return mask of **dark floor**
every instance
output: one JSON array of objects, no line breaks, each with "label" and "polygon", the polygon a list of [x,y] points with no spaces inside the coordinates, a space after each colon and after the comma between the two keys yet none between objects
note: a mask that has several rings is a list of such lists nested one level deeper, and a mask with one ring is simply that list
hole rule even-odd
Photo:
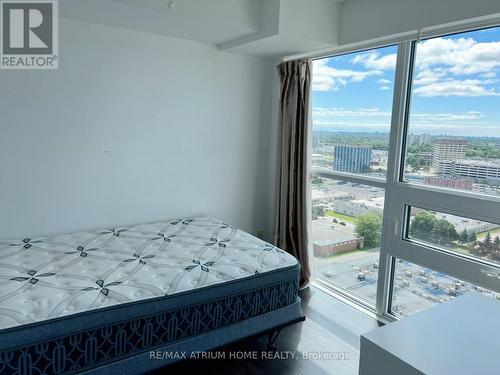
[{"label": "dark floor", "polygon": [[[156,371],[154,374],[188,374],[192,373],[203,374],[239,374],[243,375],[258,374],[266,374],[279,375],[285,374],[310,375],[322,374],[349,375],[358,373],[359,353],[359,338],[361,334],[377,327],[377,321],[328,295],[316,288],[311,287],[300,292],[303,312],[307,316],[306,321],[286,328],[281,332],[276,342],[278,349],[277,355],[282,355],[282,359],[261,359],[219,360],[215,359],[207,360],[191,360],[183,361]],[[263,352],[267,352],[267,337],[259,337],[238,342],[220,349],[228,359],[230,353],[258,351],[260,359]],[[303,359],[303,355],[315,355],[319,353],[330,356],[330,359]],[[297,359],[291,358],[291,353],[295,353]],[[345,359],[337,359],[343,355]]]}]

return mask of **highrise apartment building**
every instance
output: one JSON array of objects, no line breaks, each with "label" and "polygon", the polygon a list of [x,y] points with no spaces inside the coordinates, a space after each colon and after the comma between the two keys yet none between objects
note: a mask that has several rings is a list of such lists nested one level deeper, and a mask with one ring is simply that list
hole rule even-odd
[{"label": "highrise apartment building", "polygon": [[439,139],[434,143],[433,148],[432,165],[436,172],[440,174],[444,173],[445,162],[450,161],[464,159],[466,155],[467,141],[459,139],[449,138],[444,139]]},{"label": "highrise apartment building", "polygon": [[372,156],[372,150],[371,146],[362,146],[340,145],[336,145],[334,149],[334,154],[333,169],[339,171],[354,173],[361,173],[366,172],[370,168]]}]

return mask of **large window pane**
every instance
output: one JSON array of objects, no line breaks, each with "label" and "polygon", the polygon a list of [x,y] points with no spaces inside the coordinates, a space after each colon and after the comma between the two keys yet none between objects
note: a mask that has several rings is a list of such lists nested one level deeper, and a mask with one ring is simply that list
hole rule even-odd
[{"label": "large window pane", "polygon": [[412,207],[410,209],[410,222],[408,228],[407,238],[417,240],[438,247],[455,252],[464,254],[497,263],[500,263],[500,225],[488,222],[476,220],[465,217],[448,214]]},{"label": "large window pane", "polygon": [[312,177],[312,234],[314,257],[314,268],[316,277],[323,280],[371,303],[375,303],[382,224],[382,216],[384,204],[384,189],[346,182],[316,177]]},{"label": "large window pane", "polygon": [[[419,41],[414,54],[410,110],[407,123],[398,123],[401,129],[405,127],[405,139],[400,139],[400,133],[389,136],[393,109],[397,119],[406,119],[398,108],[392,108],[397,48],[393,46],[344,55],[315,61],[313,68],[313,147],[312,156],[313,172],[321,176],[312,178],[312,236],[314,255],[313,267],[316,278],[352,296],[375,305],[380,260],[385,266],[392,256],[406,258],[409,247],[423,250],[412,260],[431,265],[439,261],[439,272],[400,260],[387,270],[394,279],[391,293],[392,313],[408,315],[468,292],[478,292],[497,299],[497,291],[490,279],[477,278],[483,265],[474,258],[500,265],[500,225],[474,220],[467,217],[480,215],[475,204],[481,198],[474,194],[461,194],[464,210],[457,212],[456,199],[442,198],[442,210],[455,212],[456,216],[407,206],[409,201],[417,207],[421,198],[423,206],[429,207],[433,196],[443,198],[435,189],[417,189],[416,184],[423,184],[446,190],[452,195],[461,190],[500,197],[500,107],[497,102],[500,95],[500,27]],[[371,185],[386,187],[390,203],[390,217],[398,217],[409,211],[407,233],[382,229],[385,190]],[[404,173],[402,178],[410,184],[382,184],[367,176],[386,179],[388,162],[395,165],[399,147],[403,147]],[[468,279],[466,269],[469,264],[477,282],[496,290],[490,291],[457,279],[453,275]],[[390,236],[384,249],[380,258],[381,232]],[[343,180],[343,173],[354,173],[359,184]],[[410,55],[412,43],[405,43],[401,51]],[[397,90],[402,93],[397,102],[406,103],[406,90]],[[494,223],[500,221],[491,209],[488,215]],[[389,150],[389,138],[398,140],[393,149]],[[471,208],[474,212],[466,212],[465,207]]]},{"label": "large window pane", "polygon": [[357,53],[353,53],[314,61],[313,70],[313,93],[312,97],[313,115],[313,149],[312,162],[314,167],[343,172],[365,174],[385,178],[387,166],[389,138],[397,46],[391,46]]},{"label": "large window pane", "polygon": [[446,274],[402,260],[397,258],[394,275],[391,311],[396,315],[407,316],[426,309],[435,305],[468,293],[480,293],[491,298],[500,299],[500,294],[496,293],[492,291],[452,277]]},{"label": "large window pane", "polygon": [[500,83],[496,77],[500,72],[500,27],[423,40],[417,44],[415,65],[412,86],[411,111],[409,121],[405,170],[405,179],[412,182],[451,189],[468,190],[490,195],[500,196],[500,107],[498,103],[500,92]]}]

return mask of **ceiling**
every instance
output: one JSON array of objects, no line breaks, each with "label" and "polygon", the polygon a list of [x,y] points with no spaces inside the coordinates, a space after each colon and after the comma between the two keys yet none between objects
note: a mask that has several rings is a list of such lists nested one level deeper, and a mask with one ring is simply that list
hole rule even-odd
[{"label": "ceiling", "polygon": [[216,44],[260,30],[260,0],[173,0],[174,8],[170,9],[168,0],[65,0],[60,2],[60,15],[67,18],[154,33]]},{"label": "ceiling", "polygon": [[335,0],[161,0],[65,0],[59,2],[61,17],[94,23],[187,39],[215,45],[220,49],[230,52],[272,57],[304,52],[337,44],[337,7],[339,2]]}]

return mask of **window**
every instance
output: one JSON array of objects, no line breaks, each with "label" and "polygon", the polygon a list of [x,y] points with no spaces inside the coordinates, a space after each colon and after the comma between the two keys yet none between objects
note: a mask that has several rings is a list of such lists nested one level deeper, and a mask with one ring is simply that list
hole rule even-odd
[{"label": "window", "polygon": [[[390,131],[396,56],[397,46],[381,48],[314,61],[313,72],[313,146],[312,163],[314,172],[311,180],[312,188],[312,235],[314,258],[313,266],[316,279],[338,290],[355,298],[362,303],[374,307],[376,301],[380,246],[382,231]],[[383,62],[374,63],[375,59]]]},{"label": "window", "polygon": [[397,47],[392,46],[368,51],[343,55],[314,61],[313,70],[313,151],[312,160],[313,166],[327,170],[368,175],[384,179],[387,171],[391,109],[393,93],[396,51]]},{"label": "window", "polygon": [[[500,291],[500,107],[497,100],[500,92],[500,26],[486,29],[405,41],[395,45],[316,60],[313,66],[313,137],[311,182],[313,218],[313,274],[316,281],[390,319],[411,314],[468,292],[477,292],[497,299]],[[367,232],[360,229],[364,221],[369,223]],[[371,241],[373,233],[377,233],[376,241]]]},{"label": "window", "polygon": [[405,180],[416,183],[452,189],[473,191],[483,194],[500,196],[500,130],[498,126],[500,121],[500,114],[497,107],[500,86],[495,78],[500,69],[498,46],[500,39],[500,28],[495,28],[442,37],[426,39],[418,43],[415,48],[415,66],[413,74],[411,97],[411,110],[409,116],[408,133],[406,141]]},{"label": "window", "polygon": [[450,251],[482,259],[500,264],[500,225],[492,223],[444,213],[422,209],[414,207],[409,207],[409,224],[407,228],[406,238],[439,248]]},{"label": "window", "polygon": [[378,272],[379,253],[381,237],[385,189],[341,180],[335,180],[330,178],[312,177],[312,230],[314,265],[316,278],[350,293],[372,305],[375,303]]},{"label": "window", "polygon": [[500,299],[500,294],[473,284],[450,276],[450,275],[417,265],[413,263],[397,259],[395,269],[391,308],[391,312],[397,315],[403,316],[407,316],[426,309],[435,305],[468,293],[480,293],[489,298]]}]

